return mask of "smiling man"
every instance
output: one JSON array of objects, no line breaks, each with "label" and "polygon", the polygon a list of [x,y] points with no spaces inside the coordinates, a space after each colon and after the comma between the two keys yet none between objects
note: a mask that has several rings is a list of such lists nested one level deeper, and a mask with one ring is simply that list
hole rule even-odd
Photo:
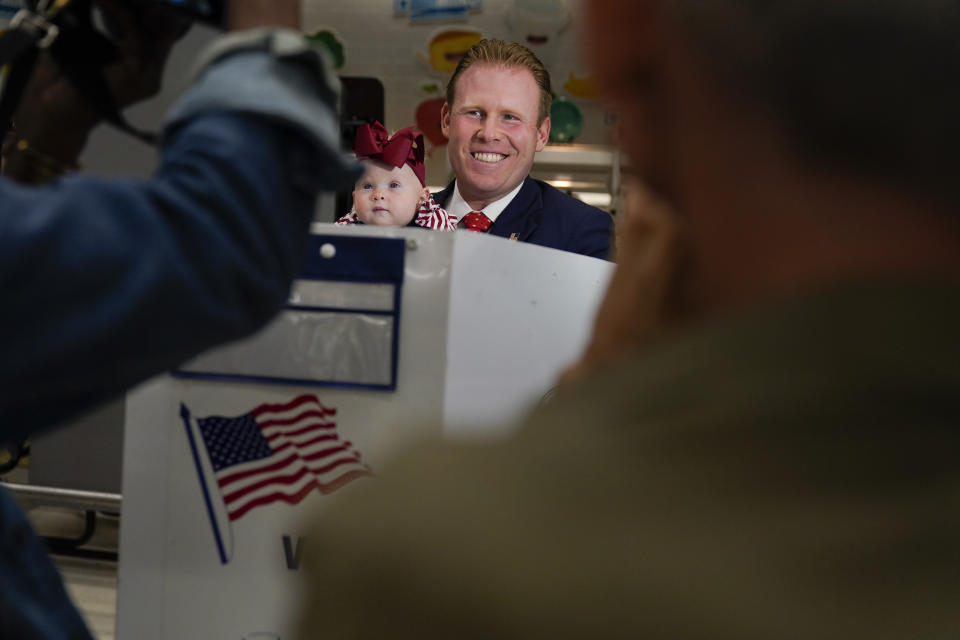
[{"label": "smiling man", "polygon": [[604,259],[609,258],[612,236],[612,220],[608,214],[562,193],[548,184],[529,177],[535,154],[543,149],[549,139],[550,125],[551,90],[549,73],[533,53],[522,45],[486,38],[472,47],[462,59],[450,80],[441,116],[443,133],[449,138],[448,154],[456,179],[443,191],[435,195],[435,200],[460,221],[461,228]]}]

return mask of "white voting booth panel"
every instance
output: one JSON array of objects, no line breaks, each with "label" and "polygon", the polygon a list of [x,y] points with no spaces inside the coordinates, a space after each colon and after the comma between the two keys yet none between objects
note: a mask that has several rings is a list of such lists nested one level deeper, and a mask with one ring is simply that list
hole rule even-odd
[{"label": "white voting booth panel", "polygon": [[292,637],[304,523],[364,483],[384,481],[375,473],[391,457],[425,437],[500,437],[552,387],[558,372],[582,350],[613,265],[598,260],[478,234],[430,232],[421,229],[314,226],[310,256],[283,315],[253,338],[203,354],[177,372],[150,381],[127,396],[117,637],[142,640],[194,638],[263,639]]}]

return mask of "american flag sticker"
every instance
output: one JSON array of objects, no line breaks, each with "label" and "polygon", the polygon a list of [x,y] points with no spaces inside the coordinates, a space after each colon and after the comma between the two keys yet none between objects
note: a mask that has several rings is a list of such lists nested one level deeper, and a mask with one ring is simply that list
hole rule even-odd
[{"label": "american flag sticker", "polygon": [[215,416],[193,417],[187,407],[181,403],[181,412],[222,564],[226,564],[232,556],[232,523],[258,507],[281,501],[295,506],[312,492],[328,494],[357,478],[371,474],[370,469],[350,442],[341,439],[336,428],[336,410],[325,406],[313,394],[305,394],[285,403],[259,405],[247,413],[234,417]]}]

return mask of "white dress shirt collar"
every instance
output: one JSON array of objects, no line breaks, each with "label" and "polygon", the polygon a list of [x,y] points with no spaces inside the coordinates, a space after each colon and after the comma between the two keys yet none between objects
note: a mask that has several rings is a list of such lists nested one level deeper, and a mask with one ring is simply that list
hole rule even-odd
[{"label": "white dress shirt collar", "polygon": [[[460,193],[458,184],[455,180],[453,192],[447,204],[444,208],[451,216],[456,216],[458,223],[458,228],[466,214],[474,210],[466,202]],[[491,221],[496,221],[497,217],[501,214],[517,195],[523,187],[524,182],[521,182],[514,190],[501,198],[491,203],[481,210]]]}]

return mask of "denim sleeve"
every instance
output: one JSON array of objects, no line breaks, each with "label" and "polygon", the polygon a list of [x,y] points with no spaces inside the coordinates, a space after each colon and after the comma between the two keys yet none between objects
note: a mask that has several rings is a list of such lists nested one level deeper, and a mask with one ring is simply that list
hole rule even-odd
[{"label": "denim sleeve", "polygon": [[[246,52],[218,62],[184,99],[168,129],[158,172],[148,180],[105,180],[77,176],[38,190],[0,181],[0,353],[0,440],[10,440],[63,420],[151,376],[171,368],[204,349],[245,336],[266,323],[281,307],[302,259],[318,190],[334,188],[355,178],[354,164],[344,160],[334,142],[309,129],[310,103],[330,109],[317,90],[297,86],[297,62],[267,61],[292,67],[273,70],[267,86],[276,89],[274,106],[289,103],[269,112],[225,95],[217,105],[212,87],[246,64],[257,69],[269,56]],[[203,108],[186,108],[193,101],[207,105]]]}]

